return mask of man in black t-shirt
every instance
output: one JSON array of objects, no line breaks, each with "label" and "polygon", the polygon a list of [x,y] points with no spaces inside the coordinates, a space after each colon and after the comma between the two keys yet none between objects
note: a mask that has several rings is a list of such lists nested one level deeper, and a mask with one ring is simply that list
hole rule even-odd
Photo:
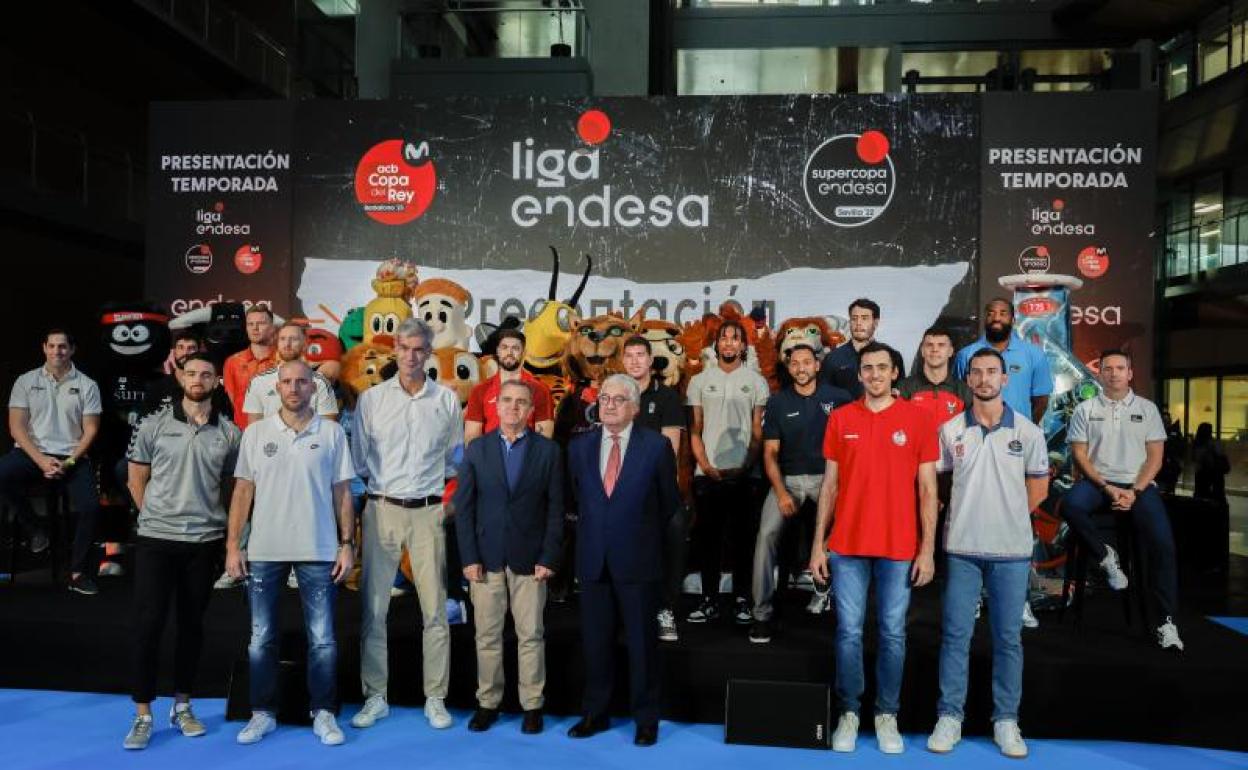
[{"label": "man in black t-shirt", "polygon": [[[625,342],[622,355],[623,366],[627,374],[636,380],[641,390],[640,411],[635,419],[635,423],[662,433],[671,442],[674,454],[679,459],[683,431],[686,427],[685,414],[680,395],[659,381],[653,371],[653,357],[649,341],[640,336],[632,336]],[[687,506],[680,506],[665,533],[663,604],[658,617],[660,641],[675,641],[679,638],[674,614],[683,582],[690,515]]]},{"label": "man in black t-shirt", "polygon": [[763,424],[763,465],[771,489],[763,505],[753,561],[753,621],[749,634],[750,642],[768,643],[774,630],[772,621],[778,546],[788,522],[796,520],[803,503],[817,501],[825,467],[822,446],[829,413],[854,398],[844,389],[818,381],[819,361],[812,346],[800,344],[789,349],[785,363],[790,383],[767,400]]}]

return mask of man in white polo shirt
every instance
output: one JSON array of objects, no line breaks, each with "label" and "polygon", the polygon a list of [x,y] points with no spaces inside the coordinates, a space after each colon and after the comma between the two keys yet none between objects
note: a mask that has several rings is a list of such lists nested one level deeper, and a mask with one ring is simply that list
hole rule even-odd
[{"label": "man in white polo shirt", "polygon": [[[278,411],[282,403],[277,387],[279,369],[275,367],[254,376],[248,385],[242,408],[237,410],[247,414],[247,424],[272,415]],[[306,342],[306,329],[303,324],[288,320],[277,332],[276,354],[279,364],[288,361],[302,360]],[[317,415],[336,421],[339,410],[333,387],[326,378],[313,369],[313,382],[315,390],[311,405]]]},{"label": "man in white polo shirt", "polygon": [[1153,480],[1163,464],[1166,428],[1154,403],[1133,393],[1130,387],[1133,375],[1129,353],[1112,349],[1101,354],[1099,374],[1104,393],[1079,404],[1071,417],[1068,432],[1072,456],[1083,476],[1064,497],[1061,513],[1106,573],[1110,587],[1120,590],[1127,586],[1127,578],[1120,568],[1116,552],[1102,541],[1092,515],[1107,508],[1118,514],[1129,514],[1150,568],[1150,589],[1158,618],[1165,618],[1155,631],[1161,648],[1183,650],[1183,645],[1172,619],[1177,609],[1177,572],[1174,539],[1164,504]]},{"label": "man in white polo shirt", "polygon": [[47,548],[47,535],[37,526],[26,493],[28,484],[40,478],[63,483],[78,519],[72,550],[70,590],[91,596],[98,592],[89,556],[94,540],[99,504],[92,463],[86,455],[98,431],[102,409],[98,385],[71,363],[76,347],[72,335],[58,328],[46,333],[43,344],[45,364],[20,376],[14,384],[9,404],[9,430],[15,444],[11,452],[0,458],[0,496],[11,506],[30,531],[31,549],[37,553]]},{"label": "man in white polo shirt", "polygon": [[425,363],[432,351],[433,329],[415,317],[402,322],[395,333],[396,375],[363,393],[357,404],[351,450],[357,471],[366,479],[368,501],[363,512],[363,546],[361,674],[365,705],[352,719],[353,727],[368,727],[389,714],[386,696],[388,681],[387,619],[394,577],[404,546],[408,550],[422,615],[423,684],[426,716],[433,728],[449,728],[453,722],[443,703],[449,686],[449,629],[446,613],[446,549],[442,495],[448,477],[455,475],[452,457],[463,440],[463,416],[456,393],[425,377]]},{"label": "man in white polo shirt", "polygon": [[981,589],[986,589],[993,644],[993,709],[994,739],[1004,755],[1020,759],[1028,754],[1017,723],[1022,690],[1023,653],[1021,641],[1022,609],[1027,597],[1032,549],[1031,511],[1047,496],[1049,469],[1046,443],[1042,430],[1004,402],[1001,395],[1007,379],[1005,358],[998,351],[984,347],[969,356],[967,377],[974,401],[963,417],[949,419],[940,429],[941,458],[937,469],[952,473],[952,491],[945,535],[947,567],[943,609],[938,720],[927,747],[937,753],[950,752],[960,739],[968,679],[969,651]]},{"label": "man in white polo shirt", "polygon": [[[326,745],[338,745],[345,739],[334,718],[336,695],[336,642],[334,634],[334,588],[349,574],[354,562],[354,515],[348,486],[354,474],[344,430],[338,424],[315,415],[309,403],[314,390],[312,369],[303,361],[287,361],[278,367],[278,390],[283,404],[276,414],[250,424],[244,434],[235,471],[236,482],[229,513],[226,571],[235,578],[248,576],[252,631],[249,648],[251,719],[238,735],[238,743],[256,743],[276,727],[279,625],[276,605],[288,572],[293,568],[297,575],[308,641],[307,679],[315,735]],[[252,528],[246,552],[241,549],[241,536],[250,513]]]}]

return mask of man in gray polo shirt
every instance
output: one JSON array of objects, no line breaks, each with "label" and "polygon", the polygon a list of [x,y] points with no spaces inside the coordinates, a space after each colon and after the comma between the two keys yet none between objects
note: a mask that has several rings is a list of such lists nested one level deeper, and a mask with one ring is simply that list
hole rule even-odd
[{"label": "man in gray polo shirt", "polygon": [[72,507],[77,512],[78,520],[72,549],[70,590],[91,596],[98,592],[89,558],[99,512],[99,504],[92,462],[86,455],[98,431],[102,409],[99,389],[96,383],[77,369],[71,362],[76,348],[72,335],[60,329],[52,329],[45,336],[42,346],[46,364],[20,376],[14,384],[9,404],[9,430],[15,444],[12,451],[0,458],[0,495],[17,513],[29,530],[32,550],[41,551],[47,547],[47,536],[36,524],[26,493],[28,485],[40,478],[64,484]]},{"label": "man in gray polo shirt", "polygon": [[986,347],[973,353],[968,360],[968,382],[974,398],[964,416],[948,420],[939,430],[941,453],[938,470],[952,473],[952,492],[945,534],[947,569],[943,611],[938,720],[927,747],[937,753],[950,752],[960,739],[968,676],[969,651],[981,589],[986,587],[993,642],[993,707],[994,740],[1005,756],[1025,758],[1028,750],[1017,725],[1022,688],[1023,655],[1021,642],[1022,610],[1027,595],[1032,547],[1031,511],[1047,496],[1049,470],[1045,438],[1039,427],[1004,403],[1001,395],[1007,379],[1005,359],[998,351]]},{"label": "man in gray polo shirt", "polygon": [[132,697],[137,713],[123,746],[128,749],[146,749],[153,727],[151,703],[155,696],[160,639],[169,614],[169,603],[176,598],[175,703],[170,712],[170,722],[189,738],[203,735],[207,730],[191,711],[189,701],[203,640],[202,617],[207,606],[221,555],[227,520],[222,491],[231,476],[243,431],[216,410],[212,400],[218,381],[215,363],[204,354],[194,353],[183,361],[180,381],[184,396],[145,417],[134,430],[128,453],[128,488],[139,510],[135,555],[133,675]]},{"label": "man in gray polo shirt", "polygon": [[[308,643],[307,679],[314,734],[326,745],[339,745],[346,739],[335,721],[337,648],[334,630],[334,601],[337,585],[348,576],[354,561],[354,514],[349,487],[354,471],[343,427],[314,413],[310,403],[315,389],[312,368],[304,361],[287,361],[279,366],[277,387],[283,404],[278,412],[248,426],[244,434],[235,471],[236,480],[229,516],[226,569],[233,578],[248,576],[252,634],[249,647],[251,719],[236,738],[240,744],[254,744],[276,728],[279,628],[277,604],[286,575],[293,568],[297,575]],[[246,553],[241,546],[243,526],[250,516],[252,527]]]},{"label": "man in gray polo shirt", "polygon": [[1154,403],[1133,393],[1130,387],[1133,375],[1129,353],[1113,350],[1101,354],[1099,376],[1104,393],[1077,405],[1067,430],[1073,458],[1083,476],[1064,497],[1061,513],[1106,573],[1110,587],[1120,590],[1127,586],[1127,577],[1121,571],[1115,551],[1104,543],[1092,518],[1095,513],[1108,509],[1119,515],[1130,515],[1150,569],[1150,589],[1157,616],[1165,620],[1155,628],[1159,645],[1164,649],[1184,649],[1172,617],[1177,610],[1177,572],[1174,539],[1165,507],[1153,479],[1161,468],[1167,432]]}]

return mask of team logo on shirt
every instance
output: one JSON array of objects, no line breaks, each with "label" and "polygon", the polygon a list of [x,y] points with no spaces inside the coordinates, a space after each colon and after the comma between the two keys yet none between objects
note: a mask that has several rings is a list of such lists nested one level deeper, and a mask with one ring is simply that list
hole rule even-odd
[{"label": "team logo on shirt", "polygon": [[1130,417],[1130,421],[1137,423],[1143,422],[1144,418],[1142,414],[1131,414]]},{"label": "team logo on shirt", "polygon": [[263,447],[263,451],[266,457],[272,458],[278,453],[278,445],[274,442],[269,442]]},{"label": "team logo on shirt", "polygon": [[743,394],[747,394],[748,395],[751,391],[751,389],[749,385],[742,385],[740,389]]},{"label": "team logo on shirt", "polygon": [[833,411],[835,404],[833,403],[823,403],[820,405],[825,415],[829,414]]},{"label": "team logo on shirt", "polygon": [[955,403],[951,401],[945,403],[947,411],[949,415],[953,415],[956,411],[957,407]]},{"label": "team logo on shirt", "polygon": [[954,450],[955,456],[960,459],[964,457],[965,453],[965,447],[962,443],[955,444]]},{"label": "team logo on shirt", "polygon": [[1023,451],[1023,443],[1016,439],[1009,442],[1008,447],[1009,453],[1013,455],[1021,455]]},{"label": "team logo on shirt", "polygon": [[1022,371],[1022,366],[1018,364],[1010,364],[1008,368],[1011,374],[1016,374]]},{"label": "team logo on shirt", "polygon": [[712,384],[708,384],[705,388],[705,392],[710,393],[714,393],[718,390],[716,385]]},{"label": "team logo on shirt", "polygon": [[311,450],[315,450],[320,448],[320,445],[314,443],[310,445],[309,449]]},{"label": "team logo on shirt", "polygon": [[892,436],[893,443],[898,446],[905,446],[907,442],[907,434],[902,430],[897,430]]},{"label": "team logo on shirt", "polygon": [[655,402],[648,403],[648,414],[655,414],[657,406]]},{"label": "team logo on shirt", "polygon": [[70,387],[67,392],[71,395],[75,395],[79,394],[80,390],[79,388],[75,387]]}]

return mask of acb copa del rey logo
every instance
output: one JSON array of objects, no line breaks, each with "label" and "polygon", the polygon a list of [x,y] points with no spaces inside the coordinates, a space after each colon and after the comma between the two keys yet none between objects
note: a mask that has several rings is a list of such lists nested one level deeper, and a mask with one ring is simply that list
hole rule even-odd
[{"label": "acb copa del rey logo", "polygon": [[418,218],[425,213],[436,195],[437,175],[427,142],[412,142],[400,139],[391,139],[376,144],[364,154],[357,165],[354,181],[356,197],[364,212],[373,219],[386,225],[402,225]]},{"label": "acb copa del rey logo", "polygon": [[803,177],[805,195],[812,210],[825,221],[835,226],[849,228],[863,226],[877,219],[889,207],[896,188],[896,172],[890,153],[890,139],[880,130],[868,130],[858,134],[841,134],[824,141],[808,158]]}]

